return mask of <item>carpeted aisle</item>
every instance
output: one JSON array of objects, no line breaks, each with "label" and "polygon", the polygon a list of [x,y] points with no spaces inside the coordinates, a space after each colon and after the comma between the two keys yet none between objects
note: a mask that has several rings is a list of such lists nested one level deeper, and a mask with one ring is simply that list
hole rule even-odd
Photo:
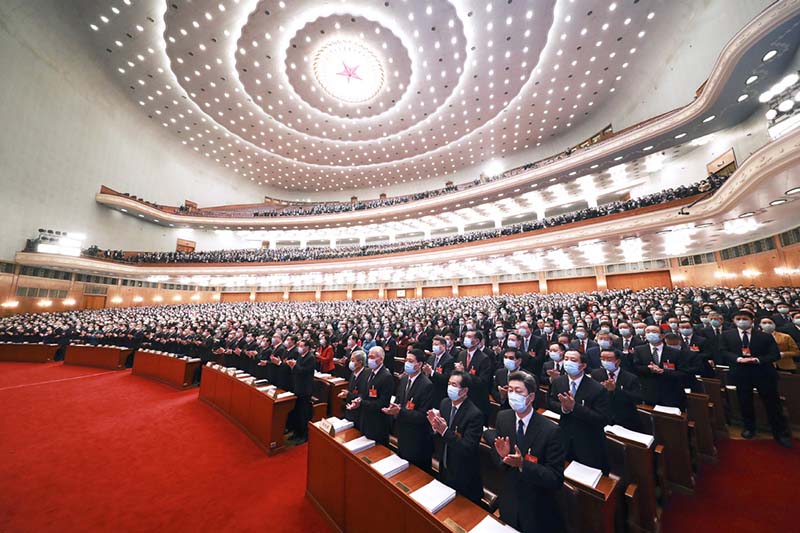
[{"label": "carpeted aisle", "polygon": [[306,446],[302,446],[271,458],[221,415],[197,399],[197,389],[181,391],[123,372],[49,364],[44,365],[4,363],[0,367],[0,481],[0,531],[184,531],[329,531],[320,515],[305,498]]}]

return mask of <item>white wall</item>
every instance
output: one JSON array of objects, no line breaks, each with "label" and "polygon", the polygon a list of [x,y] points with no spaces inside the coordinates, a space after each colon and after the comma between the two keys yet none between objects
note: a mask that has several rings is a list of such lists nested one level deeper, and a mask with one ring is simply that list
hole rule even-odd
[{"label": "white wall", "polygon": [[176,205],[188,198],[206,205],[253,201],[261,197],[262,191],[182,145],[176,138],[146,116],[106,78],[96,58],[88,56],[73,33],[81,30],[69,26],[58,9],[52,9],[52,2],[36,0],[3,0],[0,4],[0,125],[0,189],[2,196],[0,259],[10,259],[40,227],[86,233],[88,242],[104,247],[175,250],[175,231],[141,222],[94,203],[94,196],[102,184],[149,199]]}]

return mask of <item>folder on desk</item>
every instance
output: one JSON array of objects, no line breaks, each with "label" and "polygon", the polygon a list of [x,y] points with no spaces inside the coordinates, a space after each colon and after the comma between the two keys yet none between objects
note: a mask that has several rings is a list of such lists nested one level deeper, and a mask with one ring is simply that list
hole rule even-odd
[{"label": "folder on desk", "polygon": [[560,421],[561,415],[550,410],[545,410],[542,415],[554,421],[559,422]]},{"label": "folder on desk", "polygon": [[386,478],[390,478],[395,475],[405,470],[409,467],[409,462],[394,454],[389,456],[372,464],[371,467],[378,471],[383,476]]},{"label": "folder on desk", "polygon": [[481,522],[469,531],[469,533],[518,533],[518,531],[509,525],[503,524],[488,514]]},{"label": "folder on desk", "polygon": [[655,405],[652,411],[661,413],[674,415],[679,416],[681,415],[681,410],[676,407],[670,407],[658,405]]},{"label": "folder on desk", "polygon": [[267,393],[271,392],[277,388],[275,385],[268,385],[266,386],[258,387],[257,389],[262,392],[266,392]]},{"label": "folder on desk", "polygon": [[647,447],[651,447],[654,441],[654,437],[650,435],[630,430],[620,425],[615,425],[611,426],[606,426],[603,430],[607,433],[613,435],[632,441],[637,442]]},{"label": "folder on desk", "polygon": [[365,435],[358,438],[343,444],[350,452],[357,453],[369,449],[375,446],[375,441],[368,439]]},{"label": "folder on desk", "polygon": [[410,497],[420,504],[433,514],[435,514],[450,502],[456,498],[456,491],[448,486],[436,480],[431,481],[431,482],[410,494]]},{"label": "folder on desk", "polygon": [[323,379],[332,377],[330,373],[326,373],[316,372],[315,370],[314,376],[315,378],[319,378]]},{"label": "folder on desk", "polygon": [[290,392],[286,391],[288,392],[279,393],[276,397],[276,399],[280,400],[281,399],[292,397],[294,396],[294,393]]},{"label": "folder on desk", "polygon": [[590,467],[576,461],[572,461],[568,467],[564,471],[564,477],[578,483],[595,489],[602,476],[601,470]]},{"label": "folder on desk", "polygon": [[345,419],[341,419],[337,417],[331,417],[327,419],[332,425],[335,433],[338,433],[354,427],[354,423],[351,421]]}]

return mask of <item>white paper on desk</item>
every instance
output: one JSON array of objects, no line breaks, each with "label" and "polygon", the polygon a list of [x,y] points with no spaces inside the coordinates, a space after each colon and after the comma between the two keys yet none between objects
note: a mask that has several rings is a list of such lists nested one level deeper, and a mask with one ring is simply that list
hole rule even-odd
[{"label": "white paper on desk", "polygon": [[262,392],[270,392],[276,389],[277,387],[274,385],[269,385],[265,386],[259,387],[256,389]]},{"label": "white paper on desk", "polygon": [[327,419],[332,425],[335,433],[338,433],[354,427],[354,423],[351,421],[345,419],[341,419],[337,417],[331,417]]},{"label": "white paper on desk", "polygon": [[332,383],[338,383],[346,381],[344,378],[338,377],[333,377],[328,380]]},{"label": "white paper on desk", "polygon": [[365,435],[358,438],[344,443],[345,448],[354,453],[358,453],[365,450],[369,449],[375,446],[375,441],[368,439]]},{"label": "white paper on desk", "polygon": [[319,378],[329,378],[331,377],[331,373],[327,373],[315,372],[314,377]]},{"label": "white paper on desk", "polygon": [[420,504],[433,514],[435,514],[454,499],[456,496],[456,491],[448,486],[436,480],[432,480],[431,482],[410,494],[410,497]]},{"label": "white paper on desk", "polygon": [[578,483],[595,489],[602,476],[601,470],[590,467],[576,461],[572,461],[568,467],[564,471],[564,477]]},{"label": "white paper on desk", "polygon": [[409,462],[394,454],[389,456],[372,464],[371,467],[378,471],[383,476],[386,478],[390,478],[395,475],[405,470],[409,467]]},{"label": "white paper on desk", "polygon": [[396,403],[396,396],[394,395],[392,395],[390,399],[390,404],[392,404]]},{"label": "white paper on desk", "polygon": [[603,429],[606,433],[630,440],[642,444],[647,447],[651,447],[654,441],[654,437],[650,435],[630,430],[620,425],[614,425],[612,426],[607,426]]},{"label": "white paper on desk", "polygon": [[469,531],[469,533],[517,533],[519,531],[508,525],[503,524],[488,514],[482,521]]},{"label": "white paper on desk", "polygon": [[561,415],[550,410],[545,410],[542,415],[555,421],[560,421]]},{"label": "white paper on desk", "polygon": [[661,413],[674,415],[679,416],[682,414],[680,409],[676,407],[666,407],[668,406],[655,405],[652,411]]},{"label": "white paper on desk", "polygon": [[294,396],[294,393],[290,392],[284,392],[277,395],[276,399],[280,400],[281,399],[292,397]]},{"label": "white paper on desk", "polygon": [[201,358],[188,358],[187,361],[189,363],[201,362]]}]

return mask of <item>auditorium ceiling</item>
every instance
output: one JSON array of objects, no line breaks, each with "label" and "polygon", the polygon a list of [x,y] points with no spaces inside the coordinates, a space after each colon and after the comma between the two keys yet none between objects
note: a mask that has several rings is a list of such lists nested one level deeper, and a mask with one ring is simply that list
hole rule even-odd
[{"label": "auditorium ceiling", "polygon": [[312,0],[121,0],[112,2],[88,1],[80,4],[82,26],[109,72],[148,117],[175,135],[176,140],[242,179],[296,193],[384,187],[450,175],[467,168],[479,169],[492,159],[550,146],[552,155],[564,149],[562,136],[586,121],[612,123],[609,112],[638,82],[632,72],[656,73],[653,59],[660,46],[686,20],[687,4],[673,1],[465,0],[316,1]]}]

